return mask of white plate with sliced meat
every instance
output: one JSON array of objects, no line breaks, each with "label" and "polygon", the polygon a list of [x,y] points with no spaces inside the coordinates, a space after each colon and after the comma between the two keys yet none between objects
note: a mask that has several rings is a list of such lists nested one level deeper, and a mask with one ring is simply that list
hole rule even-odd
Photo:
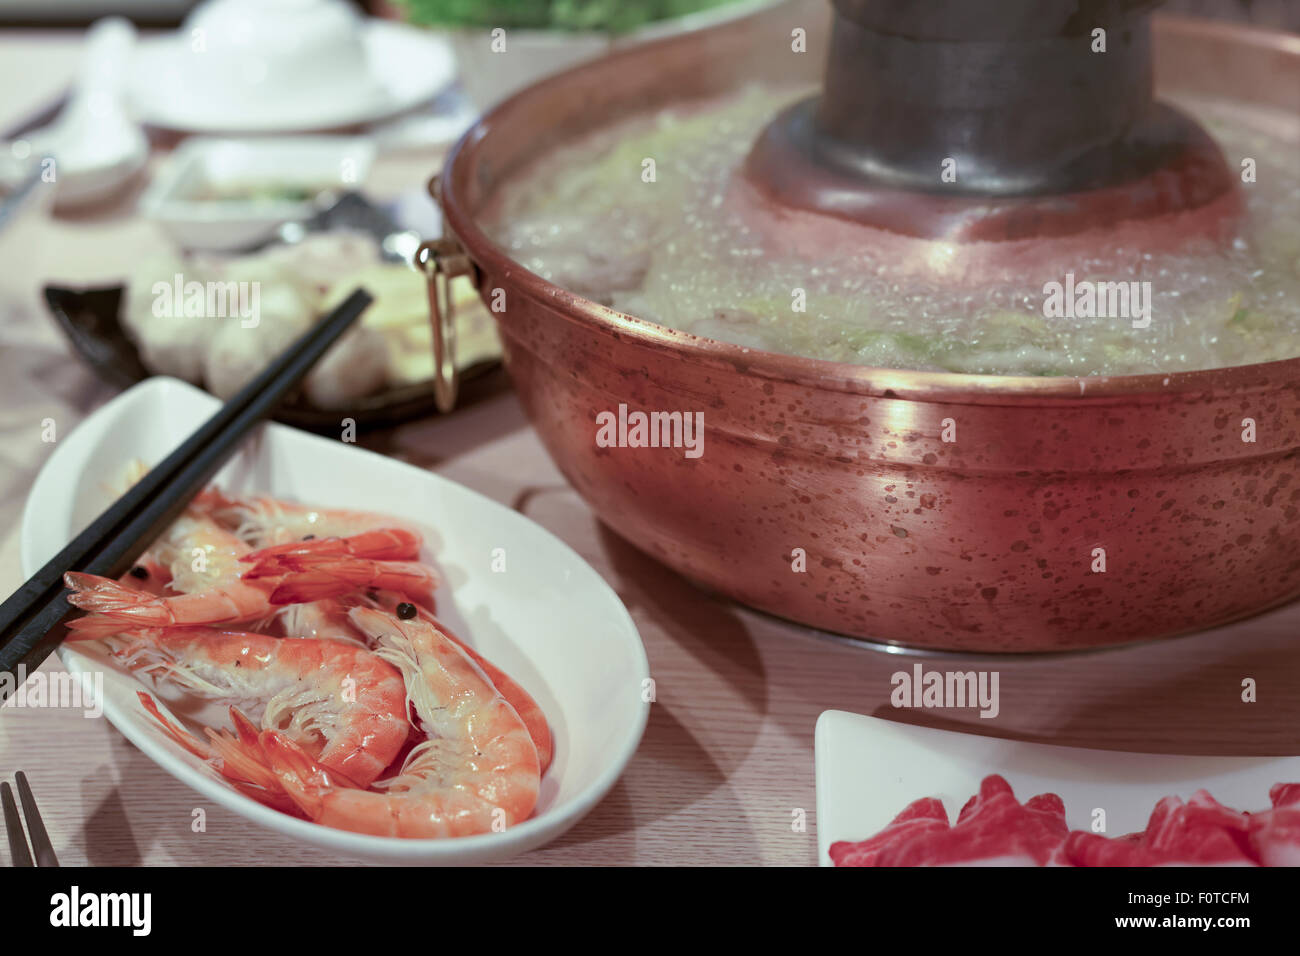
[{"label": "white plate with sliced meat", "polygon": [[[821,865],[873,865],[1084,865],[1149,865],[1181,862],[1246,865],[1261,858],[1272,866],[1300,864],[1300,788],[1278,785],[1300,782],[1300,757],[1221,757],[1133,753],[1036,744],[924,728],[840,711],[822,713],[815,733],[818,851]],[[1119,841],[1113,838],[1149,831],[1150,838]],[[1014,799],[991,776],[1003,778],[1014,793]]]}]

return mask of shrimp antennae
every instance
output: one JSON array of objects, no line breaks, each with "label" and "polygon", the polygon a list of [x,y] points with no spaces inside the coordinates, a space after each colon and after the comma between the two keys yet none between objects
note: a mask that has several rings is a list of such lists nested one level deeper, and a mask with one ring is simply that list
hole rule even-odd
[{"label": "shrimp antennae", "polygon": [[151,695],[144,691],[137,691],[137,697],[142,705],[162,728],[167,735],[188,752],[201,759],[208,759],[210,754],[207,748],[194,736],[167,718],[162,712],[157,702]]}]

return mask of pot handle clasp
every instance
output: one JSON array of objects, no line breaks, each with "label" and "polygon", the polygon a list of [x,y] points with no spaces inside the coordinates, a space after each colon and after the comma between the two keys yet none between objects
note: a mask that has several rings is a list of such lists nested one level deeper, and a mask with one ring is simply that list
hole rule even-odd
[{"label": "pot handle clasp", "polygon": [[456,360],[456,333],[451,281],[458,276],[469,274],[472,270],[471,260],[455,235],[448,234],[440,238],[423,242],[416,251],[415,263],[424,272],[428,286],[428,296],[432,329],[435,365],[434,378],[435,400],[440,413],[450,412],[455,405],[459,386],[459,376]]}]

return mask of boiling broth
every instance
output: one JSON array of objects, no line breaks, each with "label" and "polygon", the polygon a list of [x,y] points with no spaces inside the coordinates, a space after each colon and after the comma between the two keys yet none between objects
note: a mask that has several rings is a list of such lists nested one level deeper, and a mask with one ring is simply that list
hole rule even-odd
[{"label": "boiling broth", "polygon": [[1049,294],[1040,276],[1031,283],[950,283],[902,276],[865,251],[846,249],[815,259],[773,255],[763,235],[730,199],[734,179],[755,137],[776,112],[808,91],[752,88],[701,108],[670,110],[626,121],[550,153],[503,189],[490,229],[497,242],[525,267],[554,283],[622,311],[676,329],[753,348],[874,367],[1038,376],[1118,375],[1205,369],[1300,357],[1300,143],[1274,135],[1231,104],[1176,100],[1216,137],[1233,172],[1246,156],[1256,161],[1256,181],[1241,186],[1246,210],[1237,236],[1226,248],[1203,240],[1173,254],[1099,247],[1097,258],[1070,264],[1073,283],[1149,282],[1150,327],[1134,328],[1129,316],[1060,317],[1044,306]]}]

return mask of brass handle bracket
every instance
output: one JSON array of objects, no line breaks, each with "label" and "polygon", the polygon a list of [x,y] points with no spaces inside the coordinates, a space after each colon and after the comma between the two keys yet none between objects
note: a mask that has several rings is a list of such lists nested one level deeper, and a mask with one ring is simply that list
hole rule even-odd
[{"label": "brass handle bracket", "polygon": [[449,412],[456,404],[459,386],[459,373],[456,360],[456,331],[451,279],[472,273],[472,263],[458,239],[453,234],[421,243],[415,255],[415,263],[425,274],[433,336],[435,401],[440,412]]}]

